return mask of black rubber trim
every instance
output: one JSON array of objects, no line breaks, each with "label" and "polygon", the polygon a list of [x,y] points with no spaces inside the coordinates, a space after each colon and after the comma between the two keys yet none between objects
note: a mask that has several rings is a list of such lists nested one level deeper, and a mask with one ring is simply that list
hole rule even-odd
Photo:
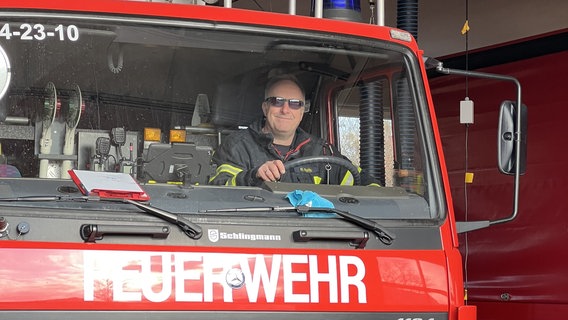
[{"label": "black rubber trim", "polygon": [[[471,52],[468,57],[468,69],[473,70],[532,58],[568,50],[568,28],[556,33],[537,38],[532,38],[528,40],[514,43],[484,50]],[[437,58],[444,63],[444,67],[464,70],[466,66],[465,52],[455,56],[443,57]],[[437,77],[442,75],[433,70],[428,71],[429,78]]]}]

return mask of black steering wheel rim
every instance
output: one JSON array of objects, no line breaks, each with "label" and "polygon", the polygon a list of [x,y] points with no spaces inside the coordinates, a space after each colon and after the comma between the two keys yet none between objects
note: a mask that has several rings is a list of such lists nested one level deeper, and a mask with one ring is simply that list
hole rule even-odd
[{"label": "black steering wheel rim", "polygon": [[341,157],[329,156],[310,156],[308,157],[304,157],[288,161],[283,164],[287,173],[292,169],[306,164],[320,163],[323,164],[333,164],[338,165],[344,168],[349,171],[352,175],[354,180],[354,185],[361,185],[361,176],[357,167],[350,161],[346,159]]}]

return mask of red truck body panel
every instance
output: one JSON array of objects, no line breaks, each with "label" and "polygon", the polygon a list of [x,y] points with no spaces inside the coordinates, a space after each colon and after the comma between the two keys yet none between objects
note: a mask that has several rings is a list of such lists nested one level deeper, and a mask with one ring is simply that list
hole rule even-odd
[{"label": "red truck body panel", "polygon": [[[409,311],[444,311],[447,307],[448,295],[445,257],[441,251],[382,251],[379,256],[374,251],[356,251],[322,250],[318,251],[242,249],[188,248],[179,249],[152,247],[151,253],[143,246],[111,246],[97,245],[95,249],[77,245],[46,243],[14,243],[4,243],[0,251],[4,258],[0,266],[1,282],[14,288],[0,293],[0,308],[7,310],[29,309],[34,310],[66,309],[71,310],[187,310],[252,310],[257,311],[276,310],[287,311],[384,312],[404,310]],[[237,291],[225,284],[225,274],[233,267],[243,269],[247,285]]]}]

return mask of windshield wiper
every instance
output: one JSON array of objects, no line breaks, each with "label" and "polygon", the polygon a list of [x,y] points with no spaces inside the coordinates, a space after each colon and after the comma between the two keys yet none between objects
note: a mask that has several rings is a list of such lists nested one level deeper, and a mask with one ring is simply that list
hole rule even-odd
[{"label": "windshield wiper", "polygon": [[65,196],[49,195],[47,196],[28,196],[18,197],[0,198],[0,202],[16,202],[20,201],[25,202],[32,202],[53,201],[85,201],[83,202],[92,201],[98,201],[102,199],[97,196]]},{"label": "windshield wiper", "polygon": [[199,210],[200,213],[214,213],[237,212],[264,212],[268,211],[279,212],[297,212],[297,208],[292,206],[278,207],[279,206],[271,207],[251,207],[233,208],[211,209]]},{"label": "windshield wiper", "polygon": [[304,214],[310,212],[321,212],[334,213],[339,216],[350,222],[360,226],[367,230],[374,232],[378,237],[381,242],[387,245],[390,245],[396,237],[393,233],[389,231],[384,227],[373,221],[345,211],[333,208],[319,207],[298,206],[296,207],[247,207],[237,208],[215,209],[200,210],[199,212],[205,213],[226,212],[261,212],[265,211],[282,212],[296,212],[300,214]]},{"label": "windshield wiper", "polygon": [[196,240],[202,237],[202,229],[199,225],[195,224],[184,218],[179,214],[169,212],[143,203],[128,199],[102,198],[98,196],[63,196],[51,195],[49,196],[28,196],[20,197],[0,198],[0,202],[31,202],[54,201],[106,201],[123,203],[127,203],[135,206],[161,219],[176,225],[189,237]]},{"label": "windshield wiper", "polygon": [[184,218],[179,214],[169,212],[140,202],[128,199],[124,199],[123,201],[131,204],[151,214],[176,225],[189,237],[196,240],[202,237],[202,229],[199,225],[195,224]]},{"label": "windshield wiper", "polygon": [[376,234],[381,242],[387,245],[391,245],[396,237],[394,234],[381,225],[369,219],[365,218],[359,216],[346,211],[340,210],[334,208],[298,206],[297,211],[301,214],[309,212],[325,212],[334,213],[349,221],[362,227],[367,230],[372,231]]}]

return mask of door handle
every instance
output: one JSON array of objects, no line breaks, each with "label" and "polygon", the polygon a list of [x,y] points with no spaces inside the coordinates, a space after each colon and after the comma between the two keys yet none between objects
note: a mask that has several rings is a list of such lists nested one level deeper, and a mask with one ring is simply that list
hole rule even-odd
[{"label": "door handle", "polygon": [[80,234],[82,239],[86,242],[90,242],[94,243],[98,240],[102,240],[105,235],[119,235],[142,236],[150,236],[153,238],[158,238],[163,239],[167,238],[170,232],[170,227],[165,225],[159,226],[131,225],[111,225],[89,224],[83,224],[80,228]]},{"label": "door handle", "polygon": [[293,237],[294,241],[299,242],[306,242],[314,240],[351,240],[350,245],[351,245],[359,249],[365,247],[367,242],[369,239],[369,232],[363,231],[342,231],[302,230],[298,230],[293,232]]}]

